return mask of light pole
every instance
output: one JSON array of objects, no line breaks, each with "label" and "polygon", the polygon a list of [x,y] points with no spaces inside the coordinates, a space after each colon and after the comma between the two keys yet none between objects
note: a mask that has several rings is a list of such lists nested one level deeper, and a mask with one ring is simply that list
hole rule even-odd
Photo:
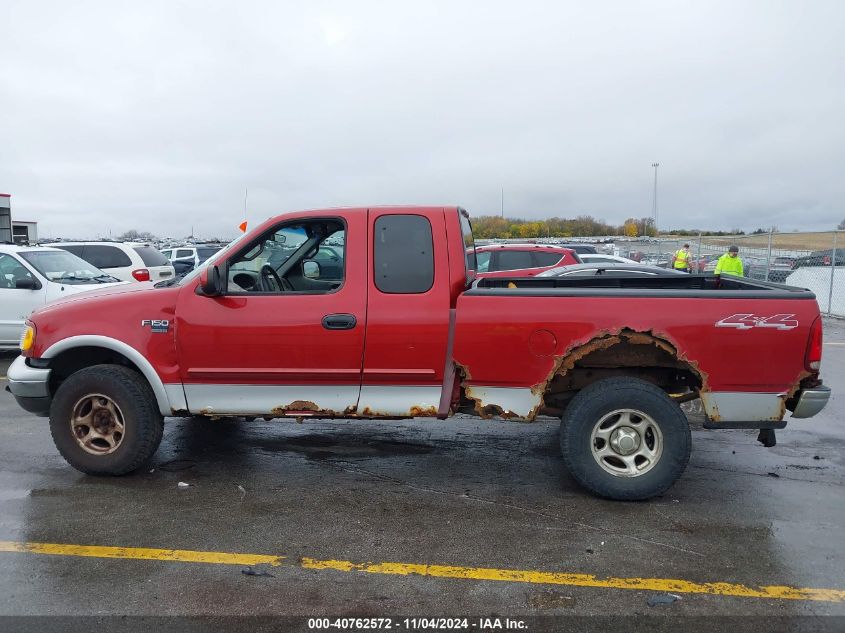
[{"label": "light pole", "polygon": [[655,237],[657,237],[659,233],[658,228],[658,203],[657,190],[658,192],[657,183],[657,171],[659,166],[659,162],[655,162],[651,164],[654,169],[654,180],[653,199],[652,214],[654,219]]},{"label": "light pole", "polygon": [[503,219],[504,215],[504,191],[502,186],[501,191],[501,216]]}]

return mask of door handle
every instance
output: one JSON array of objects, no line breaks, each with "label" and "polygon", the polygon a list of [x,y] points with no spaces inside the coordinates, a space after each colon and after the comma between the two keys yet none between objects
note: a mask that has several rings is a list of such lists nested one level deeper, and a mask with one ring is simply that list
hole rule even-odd
[{"label": "door handle", "polygon": [[323,317],[322,321],[322,325],[325,329],[332,330],[345,330],[352,329],[357,325],[357,320],[355,316],[350,314],[330,314]]}]

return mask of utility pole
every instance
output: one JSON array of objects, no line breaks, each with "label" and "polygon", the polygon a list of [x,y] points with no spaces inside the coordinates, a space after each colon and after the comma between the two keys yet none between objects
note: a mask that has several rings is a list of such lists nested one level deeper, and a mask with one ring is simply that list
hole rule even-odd
[{"label": "utility pole", "polygon": [[659,234],[658,227],[658,199],[657,195],[658,191],[658,183],[657,174],[660,163],[655,161],[652,165],[654,169],[654,181],[653,198],[652,215],[654,219],[655,237]]}]

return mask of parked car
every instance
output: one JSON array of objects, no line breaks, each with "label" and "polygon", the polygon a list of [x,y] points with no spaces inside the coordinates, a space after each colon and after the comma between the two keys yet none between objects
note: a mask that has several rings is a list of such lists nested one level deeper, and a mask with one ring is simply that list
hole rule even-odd
[{"label": "parked car", "polygon": [[87,262],[65,251],[49,247],[25,247],[1,244],[0,249],[0,349],[18,349],[25,321],[32,311],[51,301],[85,291],[116,285],[119,280],[92,266]]},{"label": "parked car", "polygon": [[572,248],[555,245],[527,244],[491,244],[475,248],[475,254],[477,265],[476,273],[480,277],[495,276],[532,276],[550,268],[563,265],[576,264],[581,261]]},{"label": "parked car", "polygon": [[582,263],[606,264],[610,263],[637,264],[638,262],[634,260],[619,256],[604,254],[583,253],[578,255]]},{"label": "parked car", "polygon": [[161,250],[161,252],[173,265],[176,270],[177,274],[185,274],[206,261],[213,255],[224,247],[220,244],[211,244],[207,245],[189,245],[174,247],[169,247]]},{"label": "parked car", "polygon": [[580,256],[582,254],[598,254],[598,250],[595,246],[591,244],[581,243],[573,243],[569,244],[555,244],[557,246],[569,249],[573,251]]},{"label": "parked car", "polygon": [[613,262],[608,264],[596,263],[586,263],[555,268],[544,271],[537,277],[587,276],[651,275],[684,275],[688,273],[670,269],[635,263],[623,263]]},{"label": "parked car", "polygon": [[744,276],[754,279],[765,280],[767,276],[767,258],[751,256],[743,257],[743,262]]},{"label": "parked car", "polygon": [[779,283],[784,283],[786,279],[793,271],[797,258],[789,256],[777,256],[770,262],[768,280]]},{"label": "parked car", "polygon": [[101,242],[56,242],[51,246],[68,251],[122,281],[150,281],[157,282],[172,278],[175,274],[174,268],[163,254],[148,244],[131,242]]},{"label": "parked car", "polygon": [[[815,251],[806,256],[796,258],[794,262],[794,268],[806,267],[831,266],[834,258],[834,249],[823,250]],[[837,248],[835,251],[835,258],[837,266],[841,265],[845,266],[845,248]]]},{"label": "parked car", "polygon": [[[560,443],[565,466],[580,485],[602,497],[631,500],[661,495],[682,475],[691,453],[690,426],[678,400],[701,399],[707,428],[760,428],[760,440],[770,447],[788,409],[796,417],[812,417],[825,406],[831,391],[819,380],[823,326],[815,296],[807,289],[770,286],[743,278],[721,279],[671,272],[603,278],[596,276],[473,278],[476,267],[469,216],[457,207],[372,207],[301,211],[268,219],[175,284],[145,284],[41,308],[30,317],[20,356],[6,371],[10,390],[23,409],[48,417],[57,451],[75,468],[91,475],[122,475],[140,468],[155,452],[162,437],[164,416],[265,416],[269,418],[376,418],[447,417],[455,413],[532,420],[541,414],[561,416]],[[307,274],[309,253],[339,236],[345,237],[343,278],[330,280]],[[299,246],[276,265],[267,264],[266,249],[296,239]]]}]

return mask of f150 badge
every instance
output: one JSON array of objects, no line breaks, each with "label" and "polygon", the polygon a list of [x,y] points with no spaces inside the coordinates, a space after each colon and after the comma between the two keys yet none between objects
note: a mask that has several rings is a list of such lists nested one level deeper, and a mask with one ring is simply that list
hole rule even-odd
[{"label": "f150 badge", "polygon": [[740,313],[726,317],[715,323],[715,327],[736,328],[742,330],[747,330],[753,328],[771,328],[781,330],[789,330],[798,327],[798,320],[794,318],[795,314],[778,314],[771,316],[762,316],[746,313]]},{"label": "f150 badge", "polygon": [[155,319],[151,320],[149,319],[145,319],[141,321],[141,327],[151,326],[151,333],[164,333],[168,332],[169,326],[169,320],[163,320]]}]

